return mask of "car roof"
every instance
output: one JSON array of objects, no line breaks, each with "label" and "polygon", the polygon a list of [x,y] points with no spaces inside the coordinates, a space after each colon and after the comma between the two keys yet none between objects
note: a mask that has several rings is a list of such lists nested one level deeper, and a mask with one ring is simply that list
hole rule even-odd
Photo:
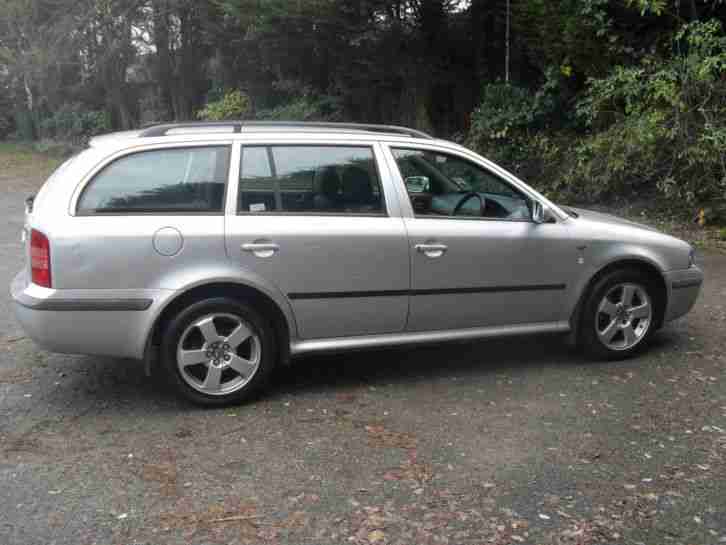
[{"label": "car roof", "polygon": [[138,130],[116,132],[91,138],[90,147],[119,147],[160,142],[171,142],[170,136],[190,142],[200,139],[221,138],[245,139],[262,135],[266,137],[289,137],[302,138],[309,136],[315,139],[331,135],[339,139],[379,139],[383,136],[399,139],[433,141],[433,137],[421,131],[400,126],[350,123],[310,122],[244,121],[221,121],[219,122],[193,122],[152,125]]}]

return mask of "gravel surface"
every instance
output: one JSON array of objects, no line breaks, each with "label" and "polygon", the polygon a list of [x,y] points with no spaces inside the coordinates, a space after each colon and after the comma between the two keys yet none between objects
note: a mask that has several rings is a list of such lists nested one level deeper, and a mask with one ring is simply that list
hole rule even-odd
[{"label": "gravel surface", "polygon": [[[662,329],[645,355],[623,363],[589,363],[553,336],[310,358],[279,374],[269,394],[254,404],[220,410],[201,410],[177,400],[162,383],[145,378],[140,362],[47,354],[25,338],[11,316],[7,294],[0,301],[0,545],[65,544],[426,544],[602,543],[685,544],[726,543],[726,356],[726,255],[706,254],[702,259],[707,279],[698,305],[688,317]],[[23,184],[15,184],[0,202],[0,284],[7,286],[19,266]]]}]

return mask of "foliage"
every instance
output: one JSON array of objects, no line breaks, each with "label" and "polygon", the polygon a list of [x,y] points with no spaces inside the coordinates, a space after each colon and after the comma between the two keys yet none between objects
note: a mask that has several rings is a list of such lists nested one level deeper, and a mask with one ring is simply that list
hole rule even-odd
[{"label": "foliage", "polygon": [[26,110],[21,110],[14,113],[14,124],[16,129],[15,134],[16,138],[23,141],[33,141],[36,137],[36,116],[33,112],[29,112]]},{"label": "foliage", "polygon": [[4,115],[0,115],[0,139],[4,138],[11,132],[13,125],[12,121],[8,116]]},{"label": "foliage", "polygon": [[270,109],[257,111],[257,118],[261,120],[290,121],[335,121],[341,119],[340,105],[339,101],[334,97],[327,96],[321,97],[315,97],[307,95],[299,97]]},{"label": "foliage", "polygon": [[197,118],[203,120],[210,121],[233,120],[243,119],[249,116],[251,109],[251,103],[248,95],[239,90],[233,90],[227,92],[218,100],[210,102],[201,110],[197,112]]},{"label": "foliage", "polygon": [[649,54],[636,66],[616,66],[608,77],[590,80],[586,95],[579,101],[577,110],[594,132],[573,149],[576,160],[563,179],[571,190],[596,197],[630,193],[646,188],[656,188],[664,196],[692,204],[714,200],[726,201],[726,84],[726,37],[719,21],[713,21],[686,24],[675,34],[673,46],[676,53],[668,58]]},{"label": "foliage", "polygon": [[558,149],[556,145],[544,132],[555,106],[555,102],[550,93],[555,83],[551,82],[535,93],[526,89],[503,83],[485,85],[482,91],[482,101],[472,113],[470,130],[467,139],[467,144],[480,151],[492,160],[505,166],[524,178],[528,179],[537,175],[541,176],[541,172]]},{"label": "foliage", "polygon": [[40,133],[43,138],[52,138],[60,140],[67,140],[73,143],[80,143],[92,136],[107,132],[111,129],[109,116],[106,112],[98,110],[85,110],[80,103],[63,104],[55,113],[40,122]]}]

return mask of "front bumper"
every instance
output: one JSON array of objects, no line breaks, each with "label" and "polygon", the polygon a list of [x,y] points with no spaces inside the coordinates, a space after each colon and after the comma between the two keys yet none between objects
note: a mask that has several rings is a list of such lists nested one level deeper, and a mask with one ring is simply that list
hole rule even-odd
[{"label": "front bumper", "polygon": [[669,297],[664,319],[665,322],[673,320],[686,314],[691,310],[697,299],[703,282],[704,276],[702,271],[697,266],[693,266],[687,269],[672,271],[665,273],[665,279],[667,284]]},{"label": "front bumper", "polygon": [[148,335],[151,331],[156,317],[175,292],[171,290],[56,290],[40,287],[28,281],[27,274],[24,270],[17,274],[11,285],[14,313],[27,335],[42,347],[52,352],[95,355],[142,359]]}]

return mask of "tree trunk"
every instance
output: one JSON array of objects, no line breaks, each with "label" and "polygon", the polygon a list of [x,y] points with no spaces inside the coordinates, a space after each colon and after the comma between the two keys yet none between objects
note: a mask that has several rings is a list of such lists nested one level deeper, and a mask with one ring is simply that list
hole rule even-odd
[{"label": "tree trunk", "polygon": [[696,0],[691,0],[690,2],[691,16],[691,20],[694,21],[698,20],[699,16],[698,9],[696,4]]},{"label": "tree trunk", "polygon": [[173,73],[170,46],[169,19],[169,6],[167,0],[154,0],[153,5],[154,14],[153,18],[154,38],[154,42],[156,49],[156,68],[159,98],[161,107],[161,114],[163,117],[162,121],[172,121],[175,117],[172,88]]}]

